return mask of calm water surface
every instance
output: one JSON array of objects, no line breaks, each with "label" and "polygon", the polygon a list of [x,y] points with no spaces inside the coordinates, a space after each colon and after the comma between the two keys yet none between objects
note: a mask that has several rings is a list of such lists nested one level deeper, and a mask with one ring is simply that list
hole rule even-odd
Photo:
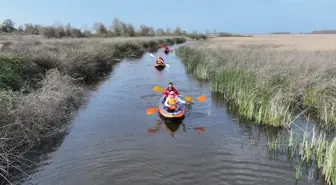
[{"label": "calm water surface", "polygon": [[[153,66],[154,59],[148,54],[137,60],[124,60],[116,66],[109,79],[103,82],[95,92],[86,106],[82,108],[72,123],[70,131],[59,148],[55,151],[49,154],[47,159],[42,161],[40,167],[21,184],[28,185],[101,185],[134,184],[148,185],[153,184],[181,185],[198,184],[216,184],[231,185],[244,184],[267,185],[286,185],[295,184],[295,169],[286,159],[286,155],[280,155],[274,160],[270,160],[266,145],[269,136],[250,124],[239,123],[235,117],[227,112],[221,99],[212,96],[209,86],[198,82],[186,74],[184,66],[174,53],[167,56],[161,51],[153,55],[162,55],[170,66],[159,73]],[[158,85],[165,88],[170,80],[183,95],[195,97],[202,95],[207,95],[207,102],[196,102],[191,109],[187,111],[187,115],[181,124],[175,123],[163,123],[160,117],[156,114],[146,116],[145,109],[157,106],[161,94],[153,91],[153,86]],[[304,176],[297,184],[320,184],[314,180],[308,181],[308,177]],[[148,129],[154,127],[161,128],[155,133],[148,133]],[[197,132],[194,128],[204,126],[205,132]],[[166,129],[177,130],[173,138]],[[253,142],[257,138],[257,145]]]}]

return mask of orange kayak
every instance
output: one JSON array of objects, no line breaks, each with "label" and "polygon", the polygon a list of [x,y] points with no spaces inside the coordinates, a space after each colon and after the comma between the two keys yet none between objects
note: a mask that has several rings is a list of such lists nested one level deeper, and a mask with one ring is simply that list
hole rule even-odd
[{"label": "orange kayak", "polygon": [[164,96],[160,99],[159,104],[159,111],[160,115],[161,115],[166,118],[182,118],[185,114],[185,108],[184,104],[181,104],[179,105],[177,110],[173,112],[168,112],[165,108],[164,103],[166,99],[166,97]]},{"label": "orange kayak", "polygon": [[163,70],[164,69],[166,65],[164,64],[155,64],[154,67],[159,70]]}]

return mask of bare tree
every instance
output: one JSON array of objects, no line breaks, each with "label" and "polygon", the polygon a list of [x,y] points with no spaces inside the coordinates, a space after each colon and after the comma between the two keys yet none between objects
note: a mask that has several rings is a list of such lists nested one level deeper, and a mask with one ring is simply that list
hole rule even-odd
[{"label": "bare tree", "polygon": [[126,24],[126,28],[125,26],[126,31],[125,29],[127,35],[131,37],[135,36],[136,34],[134,26],[131,24]]},{"label": "bare tree", "polygon": [[96,22],[93,27],[95,30],[97,34],[102,35],[106,35],[108,32],[104,24],[102,23]]},{"label": "bare tree", "polygon": [[170,29],[171,28],[167,28],[165,34],[169,36],[173,34],[172,33]]},{"label": "bare tree", "polygon": [[163,36],[165,33],[163,29],[162,28],[158,28],[160,29],[157,29],[156,34],[158,36]]},{"label": "bare tree", "polygon": [[113,20],[112,24],[110,28],[110,31],[116,36],[121,36],[122,32],[122,27],[123,23],[117,18],[115,17]]},{"label": "bare tree", "polygon": [[180,27],[176,27],[173,32],[174,35],[182,35],[182,31]]}]

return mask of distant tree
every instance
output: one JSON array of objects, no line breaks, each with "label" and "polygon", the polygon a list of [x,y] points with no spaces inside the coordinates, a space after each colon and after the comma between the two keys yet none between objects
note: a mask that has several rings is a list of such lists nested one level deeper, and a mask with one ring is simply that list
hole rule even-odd
[{"label": "distant tree", "polygon": [[171,28],[167,28],[165,32],[165,35],[169,35],[168,36],[172,35],[172,33],[170,29]]},{"label": "distant tree", "polygon": [[15,30],[14,26],[15,26],[14,20],[13,22],[11,19],[7,19],[3,21],[2,26],[2,31],[5,32],[9,32],[9,33]]},{"label": "distant tree", "polygon": [[57,38],[61,38],[66,36],[65,30],[63,26],[64,25],[59,24],[57,25],[56,25],[50,28],[54,29],[55,37]]},{"label": "distant tree", "polygon": [[182,35],[182,31],[180,27],[176,27],[173,32],[174,35]]},{"label": "distant tree", "polygon": [[34,25],[30,23],[29,24],[25,24],[24,27],[24,33],[29,34],[36,35],[40,34],[40,29],[41,31],[42,26],[38,25]]},{"label": "distant tree", "polygon": [[41,31],[42,35],[47,38],[52,38],[56,37],[57,39],[57,34],[55,29],[51,26],[46,26],[48,27],[43,27],[43,29]]},{"label": "distant tree", "polygon": [[65,34],[67,37],[71,37],[72,36],[71,29],[72,29],[70,23],[68,23],[65,27]]},{"label": "distant tree", "polygon": [[98,35],[104,36],[102,35],[106,36],[108,33],[108,32],[104,24],[102,23],[96,22],[93,27]]},{"label": "distant tree", "polygon": [[110,28],[110,31],[116,36],[121,36],[122,32],[122,24],[125,24],[123,23],[119,20],[119,19],[115,17],[113,20],[112,24]]},{"label": "distant tree", "polygon": [[131,24],[126,24],[125,30],[126,28],[126,34],[131,37],[133,37],[137,34],[136,33],[134,26]]},{"label": "distant tree", "polygon": [[141,24],[139,30],[138,35],[141,36],[149,36],[149,34],[150,28],[145,25],[142,24],[142,26]]},{"label": "distant tree", "polygon": [[91,31],[87,29],[86,28],[83,32],[83,36],[85,37],[89,37],[93,35]]},{"label": "distant tree", "polygon": [[72,34],[70,36],[74,38],[78,38],[85,37],[85,36],[80,29],[75,28],[71,28],[70,33]]},{"label": "distant tree", "polygon": [[47,38],[51,38],[74,37],[72,38],[85,37],[96,36],[101,37],[124,36],[131,36],[129,37],[138,36],[152,36],[159,35],[157,36],[170,35],[187,35],[187,32],[182,30],[180,27],[176,27],[172,32],[170,28],[167,28],[165,32],[163,28],[158,28],[156,31],[153,27],[142,24],[137,31],[132,24],[126,23],[121,21],[115,17],[109,29],[102,23],[98,22],[94,23],[92,28],[96,32],[92,34],[91,29],[86,28],[80,29],[72,27],[70,23],[63,25],[59,22],[57,22],[52,26],[43,26],[41,25],[28,23],[23,26],[21,24],[17,29],[14,27],[15,23],[10,19],[6,19],[0,26],[0,32],[11,32],[16,31],[27,34],[36,35],[42,35]]},{"label": "distant tree", "polygon": [[156,34],[157,36],[161,36],[165,35],[165,33],[163,29],[162,28],[158,28],[160,29],[157,29]]},{"label": "distant tree", "polygon": [[148,32],[147,36],[155,36],[156,34],[153,27],[148,27]]}]

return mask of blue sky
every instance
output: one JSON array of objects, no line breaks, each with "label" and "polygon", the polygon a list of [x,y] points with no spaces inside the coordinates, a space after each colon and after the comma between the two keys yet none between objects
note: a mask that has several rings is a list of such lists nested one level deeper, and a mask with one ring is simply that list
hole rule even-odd
[{"label": "blue sky", "polygon": [[91,28],[94,22],[101,22],[109,26],[115,16],[122,21],[136,25],[144,24],[155,27],[172,28],[179,26],[183,29],[189,32],[195,30],[203,33],[207,29],[211,31],[215,29],[218,31],[241,33],[267,33],[280,31],[301,32],[307,32],[318,29],[336,29],[336,0],[230,0],[202,0],[128,0],[50,0],[0,0],[0,21],[10,17],[17,25],[28,23],[36,23],[46,25],[51,25],[58,22],[66,24],[70,22],[72,26],[80,28]]}]

